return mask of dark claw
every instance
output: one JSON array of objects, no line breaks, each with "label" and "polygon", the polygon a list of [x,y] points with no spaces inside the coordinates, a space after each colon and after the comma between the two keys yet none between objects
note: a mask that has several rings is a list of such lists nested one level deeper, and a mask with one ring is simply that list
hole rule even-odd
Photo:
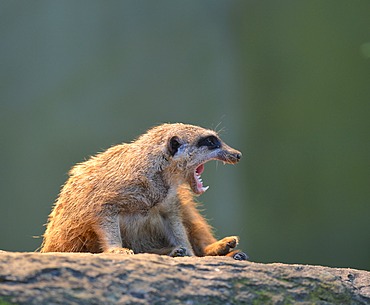
[{"label": "dark claw", "polygon": [[171,252],[170,256],[173,257],[182,257],[186,256],[187,251],[186,248],[182,247],[180,247],[175,249]]},{"label": "dark claw", "polygon": [[236,260],[248,260],[248,258],[249,258],[247,254],[243,252],[239,252],[237,253],[232,257]]}]

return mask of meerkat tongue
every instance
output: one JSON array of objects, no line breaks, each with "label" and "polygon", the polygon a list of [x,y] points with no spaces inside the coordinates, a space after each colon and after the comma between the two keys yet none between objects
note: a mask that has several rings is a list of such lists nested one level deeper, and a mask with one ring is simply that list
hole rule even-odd
[{"label": "meerkat tongue", "polygon": [[204,187],[203,184],[201,177],[202,172],[203,174],[204,168],[204,164],[200,164],[196,169],[194,175],[197,186],[199,193],[203,193],[210,187],[208,186]]}]

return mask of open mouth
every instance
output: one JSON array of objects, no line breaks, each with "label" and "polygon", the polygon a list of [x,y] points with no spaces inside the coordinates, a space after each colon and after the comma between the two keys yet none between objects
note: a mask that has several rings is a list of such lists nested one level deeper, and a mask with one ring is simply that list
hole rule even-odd
[{"label": "open mouth", "polygon": [[205,192],[209,187],[210,186],[203,186],[203,182],[201,176],[204,170],[204,163],[196,167],[196,168],[194,171],[193,176],[194,180],[190,185],[194,193],[199,195]]},{"label": "open mouth", "polygon": [[233,164],[238,163],[241,157],[241,153],[237,151],[228,152],[224,150],[207,159],[203,160],[203,162],[196,166],[194,170],[190,175],[189,180],[189,184],[193,192],[197,195],[203,194],[204,192],[208,190],[209,186],[204,186],[202,180],[201,175],[204,171],[204,165],[209,161],[214,160],[223,162],[225,164]]}]

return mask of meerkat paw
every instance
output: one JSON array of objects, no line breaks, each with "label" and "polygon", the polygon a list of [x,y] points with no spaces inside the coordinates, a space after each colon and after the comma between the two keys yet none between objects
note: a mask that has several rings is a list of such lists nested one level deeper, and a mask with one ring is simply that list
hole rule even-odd
[{"label": "meerkat paw", "polygon": [[192,256],[192,253],[187,248],[183,247],[180,246],[175,248],[170,252],[169,256],[174,257],[179,257]]},{"label": "meerkat paw", "polygon": [[123,248],[115,247],[116,248],[111,248],[103,252],[106,253],[119,254],[130,255],[134,255],[134,254],[133,250],[127,248]]},{"label": "meerkat paw", "polygon": [[214,243],[207,246],[204,251],[206,256],[223,256],[228,254],[238,245],[239,239],[237,236],[232,236],[230,237],[226,237]]},{"label": "meerkat paw", "polygon": [[231,252],[226,255],[227,256],[232,257],[233,259],[242,261],[244,260],[248,260],[248,258],[249,258],[247,254],[243,252],[238,250],[235,250]]}]

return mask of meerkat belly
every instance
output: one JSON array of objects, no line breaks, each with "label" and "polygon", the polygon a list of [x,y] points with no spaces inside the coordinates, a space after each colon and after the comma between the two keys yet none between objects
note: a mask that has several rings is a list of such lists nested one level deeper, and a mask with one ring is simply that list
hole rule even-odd
[{"label": "meerkat belly", "polygon": [[132,249],[135,253],[150,252],[155,249],[160,249],[172,246],[168,238],[168,231],[169,229],[167,217],[156,210],[150,212],[146,215],[139,214],[121,215],[120,218],[120,225],[122,244],[123,247]]}]

